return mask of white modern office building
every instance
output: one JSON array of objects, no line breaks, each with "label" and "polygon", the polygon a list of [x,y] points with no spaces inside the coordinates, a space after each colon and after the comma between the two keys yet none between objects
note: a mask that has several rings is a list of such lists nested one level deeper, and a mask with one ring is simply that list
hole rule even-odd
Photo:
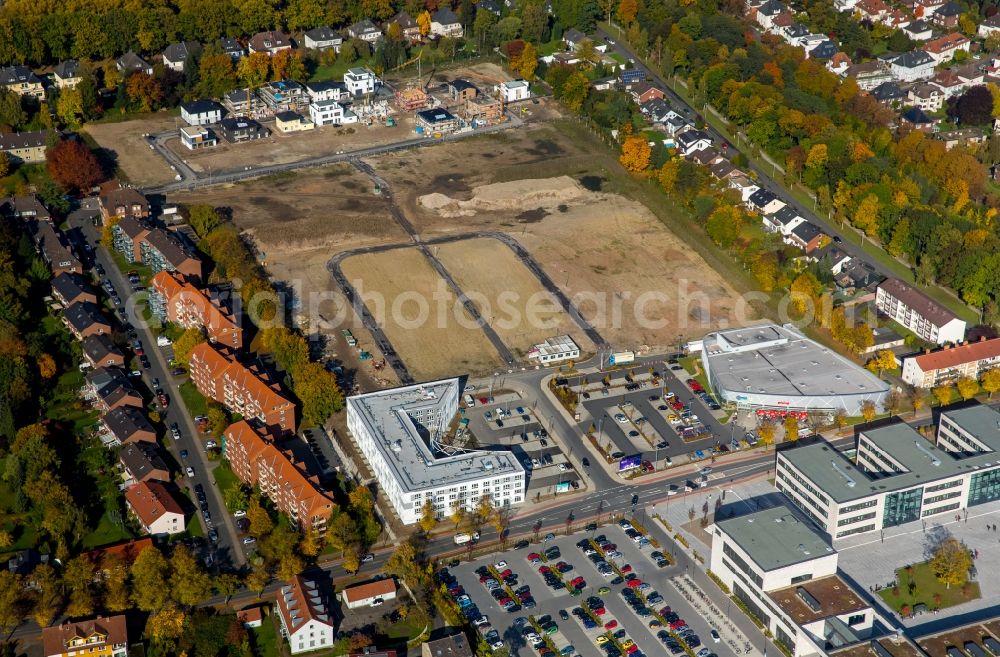
[{"label": "white modern office building", "polygon": [[779,450],[776,457],[775,484],[793,503],[834,539],[883,529],[938,516],[1000,499],[1000,414],[986,406],[975,406],[942,412],[934,441],[928,440],[906,423],[900,422],[861,432],[858,437],[856,455],[853,460],[826,442],[820,441]]},{"label": "white modern office building", "polygon": [[839,648],[872,640],[874,633],[884,633],[888,625],[838,573],[838,554],[826,539],[806,520],[799,518],[792,508],[780,505],[740,516],[718,520],[708,528],[712,538],[711,570],[773,635],[775,641],[781,644],[794,657],[825,655]]},{"label": "white modern office building", "polygon": [[391,503],[404,524],[414,524],[420,519],[425,500],[430,500],[439,516],[448,515],[456,505],[472,512],[484,496],[489,496],[494,507],[517,505],[524,501],[526,484],[524,469],[511,452],[462,449],[446,443],[458,422],[460,379],[454,378],[385,390],[349,397],[347,401],[347,421],[348,429],[375,475],[384,494]]},{"label": "white modern office building", "polygon": [[707,334],[701,343],[703,368],[714,391],[722,400],[747,409],[769,409],[818,412],[843,410],[849,415],[858,416],[864,402],[869,401],[881,408],[890,386],[869,371],[831,350],[807,338],[791,325],[762,325]]},{"label": "white modern office building", "polygon": [[537,361],[542,364],[549,364],[580,358],[580,349],[570,335],[561,335],[548,338],[543,342],[534,346],[527,352],[527,357]]}]

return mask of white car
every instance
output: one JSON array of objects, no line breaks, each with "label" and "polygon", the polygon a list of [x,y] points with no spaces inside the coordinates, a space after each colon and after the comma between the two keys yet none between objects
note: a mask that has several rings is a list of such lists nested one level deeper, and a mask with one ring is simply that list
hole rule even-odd
[{"label": "white car", "polygon": [[489,620],[487,616],[483,615],[474,621],[474,623],[477,627],[482,626],[489,624]]},{"label": "white car", "polygon": [[246,511],[245,511],[241,509],[239,510],[234,511],[232,515],[236,518],[242,518],[247,516]]},{"label": "white car", "polygon": [[206,449],[213,449],[217,447],[218,446],[215,440],[210,440],[206,442]]},{"label": "white car", "polygon": [[374,607],[381,606],[384,602],[385,601],[381,598],[375,598],[370,604],[370,606]]},{"label": "white car", "polygon": [[186,473],[188,477],[194,477],[195,473],[194,469],[190,466],[189,465],[186,469]]},{"label": "white car", "polygon": [[494,566],[496,570],[501,571],[501,572],[507,568],[507,562],[503,560],[502,560],[495,563]]},{"label": "white car", "polygon": [[617,422],[623,424],[628,422],[627,418],[624,414],[620,413],[616,414],[615,414],[614,418]]},{"label": "white car", "polygon": [[566,471],[569,469],[567,465],[564,463],[560,463],[559,466],[559,470],[562,471]]}]

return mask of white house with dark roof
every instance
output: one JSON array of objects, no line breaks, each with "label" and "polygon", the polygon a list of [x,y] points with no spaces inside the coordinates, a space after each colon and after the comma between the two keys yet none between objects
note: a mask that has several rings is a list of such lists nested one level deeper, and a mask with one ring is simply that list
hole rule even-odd
[{"label": "white house with dark roof", "polygon": [[201,44],[194,41],[172,43],[166,47],[162,55],[164,66],[169,69],[176,72],[184,72],[187,62],[197,56],[201,51]]},{"label": "white house with dark roof", "polygon": [[82,79],[79,61],[74,59],[62,61],[53,69],[53,78],[57,88],[61,89],[66,88],[74,88]]},{"label": "white house with dark roof", "polygon": [[349,26],[347,30],[350,37],[359,39],[370,43],[374,43],[380,40],[383,35],[382,30],[369,19],[364,19]]},{"label": "white house with dark roof", "polygon": [[303,35],[303,44],[305,48],[322,51],[331,49],[339,53],[343,40],[342,36],[338,32],[327,26],[322,26],[306,31]]},{"label": "white house with dark roof", "polygon": [[44,97],[44,90],[41,79],[37,77],[31,69],[26,66],[18,66],[0,67],[0,86],[22,97],[30,97],[40,100]]},{"label": "white house with dark roof", "polygon": [[682,155],[686,157],[698,151],[706,149],[712,146],[712,139],[705,131],[696,129],[691,129],[676,135],[676,140],[678,152]]},{"label": "white house with dark roof", "polygon": [[431,15],[431,35],[438,37],[446,37],[459,38],[463,36],[464,32],[462,25],[457,16],[449,7],[441,7]]},{"label": "white house with dark roof", "polygon": [[349,68],[343,78],[343,83],[349,93],[354,96],[370,94],[374,92],[376,86],[381,82],[377,77],[370,69],[362,67]]},{"label": "white house with dark roof", "polygon": [[153,71],[153,66],[139,56],[134,51],[129,51],[116,60],[116,66],[119,71],[126,75],[135,72],[142,73],[148,75],[152,75]]},{"label": "white house with dark roof", "polygon": [[233,61],[237,61],[243,57],[246,53],[244,47],[235,39],[227,37],[222,37],[217,42],[223,53],[227,54]]},{"label": "white house with dark roof", "polygon": [[200,126],[221,122],[223,109],[218,103],[208,100],[198,100],[193,102],[182,103],[180,107],[182,119],[191,126]]},{"label": "white house with dark roof", "polygon": [[927,53],[921,50],[916,50],[896,56],[889,63],[890,72],[897,80],[908,82],[929,78],[933,73],[937,61]]}]

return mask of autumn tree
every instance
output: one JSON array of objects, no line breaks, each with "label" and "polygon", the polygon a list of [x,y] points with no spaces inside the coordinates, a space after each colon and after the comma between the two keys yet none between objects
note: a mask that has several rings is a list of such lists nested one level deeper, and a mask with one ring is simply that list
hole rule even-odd
[{"label": "autumn tree", "polygon": [[355,574],[360,570],[362,553],[362,548],[360,544],[356,543],[351,543],[344,552],[341,563],[344,570],[351,575]]},{"label": "autumn tree", "polygon": [[1000,368],[993,368],[983,373],[981,377],[981,388],[988,393],[990,399],[992,399],[993,394],[999,390],[1000,390]]},{"label": "autumn tree", "polygon": [[466,514],[463,504],[461,500],[456,499],[452,504],[450,518],[454,525],[456,530],[465,520]]},{"label": "autumn tree", "polygon": [[511,67],[518,75],[526,80],[532,80],[538,65],[538,52],[534,45],[529,42],[526,42],[517,57],[511,61]]},{"label": "autumn tree", "polygon": [[426,10],[417,15],[416,19],[415,19],[418,26],[421,37],[425,37],[430,33],[431,23],[432,22],[430,13]]},{"label": "autumn tree", "polygon": [[949,590],[952,585],[961,586],[968,581],[969,572],[972,566],[972,556],[968,548],[957,539],[952,537],[944,540],[937,546],[928,564],[930,568],[940,582],[944,583]]},{"label": "autumn tree", "polygon": [[590,83],[587,77],[581,71],[575,71],[566,78],[561,91],[561,100],[569,109],[575,112],[579,112],[582,108],[590,91]]},{"label": "autumn tree", "polygon": [[274,527],[274,523],[268,511],[261,505],[258,497],[254,494],[250,499],[247,511],[247,518],[249,522],[249,530],[251,534],[259,538],[265,536],[271,532]]},{"label": "autumn tree", "polygon": [[765,447],[773,445],[775,440],[775,425],[771,422],[764,422],[758,426],[757,431],[758,443]]},{"label": "autumn tree", "polygon": [[252,90],[261,86],[268,78],[270,71],[271,61],[270,57],[267,53],[259,52],[251,53],[247,56],[240,59],[237,68],[237,75],[242,84]]},{"label": "autumn tree", "polygon": [[799,427],[797,418],[790,415],[785,417],[783,421],[784,435],[785,440],[789,442],[794,442],[798,440],[799,436]]},{"label": "autumn tree", "polygon": [[148,112],[158,109],[164,97],[164,91],[158,80],[151,75],[141,72],[134,72],[127,77],[125,87],[127,97],[135,111]]},{"label": "autumn tree", "polygon": [[84,193],[104,179],[104,173],[96,157],[82,141],[75,139],[64,139],[46,152],[46,168],[50,176],[65,188],[73,192]]},{"label": "autumn tree", "polygon": [[22,127],[27,120],[27,115],[22,106],[20,95],[11,90],[6,87],[0,88],[0,126],[4,126],[16,130]]},{"label": "autumn tree", "polygon": [[625,169],[631,172],[640,172],[644,171],[649,167],[652,150],[647,140],[640,136],[631,136],[626,138],[622,145],[622,150],[619,161]]},{"label": "autumn tree", "polygon": [[271,575],[266,567],[262,564],[254,567],[246,577],[246,585],[249,590],[256,591],[259,598],[271,579]]},{"label": "autumn tree", "polygon": [[329,522],[326,537],[327,542],[330,546],[344,554],[348,547],[353,543],[357,542],[359,537],[357,526],[353,518],[347,513],[338,508],[335,509]]},{"label": "autumn tree", "polygon": [[43,379],[50,379],[59,371],[53,357],[46,353],[38,355],[37,363],[39,374]]},{"label": "autumn tree", "polygon": [[199,327],[189,327],[173,342],[174,360],[181,365],[187,368],[189,357],[193,349],[198,345],[206,342],[206,338],[203,329]]},{"label": "autumn tree", "polygon": [[961,377],[956,383],[956,387],[963,400],[968,400],[974,397],[980,390],[979,384],[974,378],[968,377]]},{"label": "autumn tree", "polygon": [[195,204],[188,207],[189,221],[190,225],[200,237],[205,237],[222,223],[222,220],[215,208],[210,205],[204,204]]},{"label": "autumn tree", "polygon": [[706,222],[706,232],[715,243],[724,248],[732,247],[738,240],[743,227],[742,213],[738,208],[724,203],[714,210],[709,216]]},{"label": "autumn tree", "polygon": [[628,25],[635,21],[638,11],[638,5],[637,0],[620,0],[618,5],[617,12],[618,18],[623,24]]},{"label": "autumn tree", "polygon": [[891,417],[898,414],[902,407],[904,396],[895,387],[886,394],[883,404],[885,410]]},{"label": "autumn tree", "polygon": [[156,612],[162,610],[166,607],[170,599],[170,588],[168,584],[170,572],[170,564],[157,548],[150,546],[142,550],[136,558],[131,568],[134,604],[143,611]]},{"label": "autumn tree", "polygon": [[896,360],[895,355],[891,350],[883,349],[876,352],[870,360],[865,364],[868,370],[880,377],[884,371],[896,368]]},{"label": "autumn tree", "polygon": [[932,393],[940,406],[948,405],[951,402],[953,387],[949,382],[933,387]]},{"label": "autumn tree", "polygon": [[87,556],[80,555],[67,561],[63,575],[63,584],[69,595],[69,600],[66,613],[71,616],[86,616],[94,613],[96,599],[95,588],[93,584],[95,576],[95,566]]},{"label": "autumn tree", "polygon": [[167,652],[173,652],[168,649],[173,647],[183,634],[186,615],[178,608],[166,608],[150,615],[147,620],[146,627],[146,633],[152,642],[162,649],[167,648]]},{"label": "autumn tree", "polygon": [[214,587],[217,594],[225,597],[227,605],[232,596],[239,592],[241,585],[241,581],[238,575],[231,573],[223,573],[214,579]]},{"label": "autumn tree", "polygon": [[873,401],[867,400],[866,399],[861,405],[860,411],[865,422],[871,422],[877,414],[877,409]]},{"label": "autumn tree", "polygon": [[66,88],[60,90],[55,109],[57,115],[64,125],[71,129],[78,129],[82,123],[85,113],[81,93],[77,88]]},{"label": "autumn tree", "polygon": [[0,152],[0,177],[4,177],[8,175],[11,169],[11,161],[9,155],[5,152]]},{"label": "autumn tree", "polygon": [[434,530],[438,523],[437,514],[434,508],[433,502],[431,498],[426,498],[423,505],[419,522],[420,527],[425,534],[429,534]]},{"label": "autumn tree", "polygon": [[0,631],[4,634],[10,634],[23,620],[24,605],[22,578],[6,569],[1,569],[0,574]]},{"label": "autumn tree", "polygon": [[187,547],[180,545],[175,547],[170,560],[170,588],[172,598],[179,604],[186,607],[192,607],[210,597],[212,592],[212,581],[208,574],[203,570],[195,557]]},{"label": "autumn tree", "polygon": [[58,575],[50,564],[46,563],[36,567],[32,574],[34,598],[32,616],[40,628],[47,628],[56,613],[62,606],[61,584]]},{"label": "autumn tree", "polygon": [[102,568],[105,574],[103,581],[104,590],[102,597],[104,607],[110,612],[122,612],[132,607],[129,583],[129,569],[125,562],[120,556],[113,555],[103,559]]}]

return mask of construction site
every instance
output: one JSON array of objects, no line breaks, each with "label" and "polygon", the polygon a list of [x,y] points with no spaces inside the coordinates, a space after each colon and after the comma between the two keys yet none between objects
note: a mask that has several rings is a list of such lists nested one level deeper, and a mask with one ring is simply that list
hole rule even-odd
[{"label": "construction site", "polygon": [[499,67],[489,64],[449,71],[424,70],[419,56],[397,68],[402,69],[416,64],[417,73],[415,77],[394,80],[385,84],[392,86],[394,107],[397,112],[408,114],[420,113],[426,110],[446,110],[456,121],[447,120],[448,130],[479,127],[503,122],[506,104],[495,89],[511,79]]}]

